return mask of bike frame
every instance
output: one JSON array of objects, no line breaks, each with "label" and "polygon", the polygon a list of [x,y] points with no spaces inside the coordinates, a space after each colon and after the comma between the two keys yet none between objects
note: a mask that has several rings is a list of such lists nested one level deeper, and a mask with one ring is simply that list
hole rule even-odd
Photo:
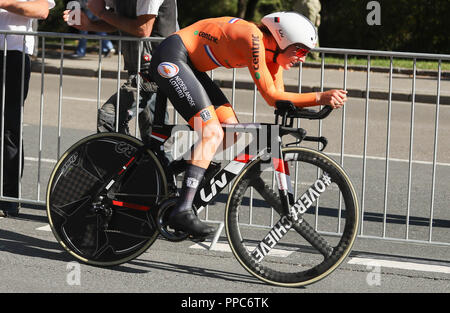
[{"label": "bike frame", "polygon": [[[221,124],[225,133],[251,133],[254,139],[243,150],[244,152],[239,154],[217,173],[199,189],[194,199],[193,204],[199,213],[220,194],[224,188],[226,188],[233,179],[242,173],[247,166],[255,159],[260,158],[264,160],[275,168],[278,187],[282,201],[286,214],[288,214],[289,206],[293,199],[291,182],[290,182],[288,170],[283,161],[281,139],[279,135],[279,125],[259,123],[251,123],[247,124]],[[165,125],[159,126],[155,125],[152,132],[152,142],[142,149],[148,148],[157,153],[158,158],[163,162],[167,163],[163,152],[163,146],[170,137],[169,133],[173,130],[176,125]],[[288,191],[291,191],[291,197],[290,199]]]},{"label": "bike frame", "polygon": [[[282,137],[289,134],[294,136],[298,141],[294,143],[299,143],[303,140],[321,142],[325,148],[327,141],[325,137],[307,137],[304,128],[292,128],[293,117],[288,116],[287,111],[281,110],[275,113],[275,124],[261,123],[235,124],[221,124],[225,133],[250,133],[254,134],[254,140],[242,150],[245,152],[240,154],[232,160],[223,168],[211,178],[209,182],[204,182],[194,198],[193,205],[198,213],[205,209],[207,205],[213,201],[231,181],[242,173],[256,160],[260,159],[266,164],[274,169],[281,205],[279,212],[281,216],[280,220],[276,223],[265,237],[252,252],[259,263],[283,237],[295,223],[298,227],[303,221],[301,217],[307,208],[301,201],[302,196],[294,204],[294,195],[288,166],[282,151]],[[133,168],[133,164],[139,161],[147,149],[153,151],[161,163],[169,182],[174,177],[170,167],[170,163],[164,152],[164,145],[179,125],[169,125],[165,123],[167,97],[157,93],[155,117],[152,129],[151,140],[136,151],[106,186],[107,191],[129,170]],[[111,204],[146,211],[152,209],[144,205],[122,202],[113,200]],[[306,118],[315,118],[321,114],[329,115],[329,110],[317,113],[306,110]],[[327,175],[325,174],[318,181],[327,180]],[[281,116],[281,125],[277,122]]]},{"label": "bike frame", "polygon": [[[213,177],[209,182],[205,182],[197,193],[193,204],[199,213],[220,194],[224,188],[248,166],[251,162],[257,158],[261,158],[275,168],[278,188],[283,207],[283,211],[288,215],[290,206],[293,202],[292,188],[287,167],[285,165],[282,154],[281,132],[280,125],[263,123],[250,123],[246,124],[221,124],[225,133],[250,133],[254,136],[252,142],[243,149],[244,153],[240,154],[232,160]],[[169,162],[164,152],[164,145],[168,139],[174,135],[172,132],[180,125],[169,125],[165,123],[166,110],[167,106],[167,98],[158,92],[156,99],[156,104],[155,117],[150,142],[146,143],[134,153],[111,180],[105,186],[107,191],[140,159],[146,150],[149,149],[154,152],[166,170],[166,175],[169,176],[172,174],[169,166]],[[113,205],[125,206],[145,210],[151,209],[141,205],[113,201]]]},{"label": "bike frame", "polygon": [[[199,189],[193,203],[198,212],[202,211],[208,204],[214,201],[224,188],[248,166],[254,160],[260,158],[274,168],[283,214],[290,216],[295,222],[297,218],[297,208],[294,199],[293,190],[288,167],[282,155],[282,139],[284,135],[290,134],[297,138],[299,143],[303,140],[322,142],[324,150],[326,143],[326,137],[306,137],[306,131],[300,128],[292,128],[293,120],[288,121],[287,111],[275,112],[275,124],[262,123],[232,124],[221,124],[225,133],[252,133],[254,137],[253,141],[243,149],[244,152],[232,160]],[[173,131],[180,125],[172,125],[166,124],[167,97],[161,93],[157,93],[156,99],[154,121],[152,129],[151,140],[135,152],[112,180],[105,186],[108,190],[143,154],[145,150],[149,149],[154,152],[166,170],[166,175],[171,176],[169,162],[164,152],[164,145],[167,140],[174,135]],[[307,118],[316,118],[317,113],[304,110]],[[138,207],[143,210],[150,209],[145,207]],[[278,123],[281,116],[281,125]],[[328,113],[319,118],[325,117]]]}]

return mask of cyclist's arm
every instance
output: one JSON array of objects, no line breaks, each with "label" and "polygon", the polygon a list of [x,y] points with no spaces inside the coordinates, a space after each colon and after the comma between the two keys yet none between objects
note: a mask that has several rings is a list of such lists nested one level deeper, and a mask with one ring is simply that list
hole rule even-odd
[{"label": "cyclist's arm", "polygon": [[275,74],[272,74],[272,75],[276,89],[280,92],[284,92],[285,90],[283,76],[283,68],[277,64],[274,64],[272,63],[273,70],[268,66],[269,71]]},{"label": "cyclist's arm", "polygon": [[50,6],[48,0],[37,0],[24,2],[20,2],[16,0],[0,0],[0,9],[5,9],[5,10],[15,14],[30,18],[42,19],[46,19],[48,17]]},{"label": "cyclist's arm", "polygon": [[[254,38],[252,42],[252,36],[262,36],[258,34],[251,34],[247,38],[247,48],[245,49],[247,52],[248,67],[252,77],[260,93],[269,105],[274,106],[277,100],[284,100],[291,101],[295,106],[302,107],[314,106],[318,105],[316,93],[299,93],[285,92],[284,87],[280,87],[283,83],[282,78],[282,70],[278,70],[273,78],[268,66],[265,61],[265,51],[262,38],[259,38],[259,49],[257,49],[257,59],[255,56],[255,49]],[[273,72],[277,66],[276,64],[272,70]]]}]

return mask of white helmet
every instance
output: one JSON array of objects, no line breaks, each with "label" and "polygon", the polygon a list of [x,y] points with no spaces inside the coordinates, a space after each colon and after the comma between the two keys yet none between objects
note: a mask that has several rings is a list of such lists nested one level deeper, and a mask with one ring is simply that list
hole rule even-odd
[{"label": "white helmet", "polygon": [[289,45],[299,43],[312,50],[317,45],[317,32],[315,27],[309,19],[302,15],[296,12],[276,12],[265,16],[261,20],[262,24],[268,27],[268,28],[275,39],[280,49],[282,50],[286,49]]}]

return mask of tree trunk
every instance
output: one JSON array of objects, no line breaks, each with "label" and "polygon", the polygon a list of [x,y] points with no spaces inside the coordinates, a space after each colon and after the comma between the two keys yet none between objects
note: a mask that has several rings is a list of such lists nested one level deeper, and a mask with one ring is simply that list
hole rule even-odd
[{"label": "tree trunk", "polygon": [[238,0],[237,12],[236,17],[242,18],[246,17],[245,16],[247,5],[247,1],[249,0]]},{"label": "tree trunk", "polygon": [[245,12],[245,15],[244,19],[247,20],[251,20],[254,18],[257,6],[259,0],[248,0],[247,5]]}]

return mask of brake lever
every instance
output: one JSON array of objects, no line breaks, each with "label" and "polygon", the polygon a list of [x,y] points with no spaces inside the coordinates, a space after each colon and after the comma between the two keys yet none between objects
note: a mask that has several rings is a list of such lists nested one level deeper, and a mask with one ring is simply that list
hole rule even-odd
[{"label": "brake lever", "polygon": [[328,143],[328,139],[327,138],[322,136],[320,137],[315,137],[307,136],[305,137],[304,137],[303,141],[316,142],[318,142],[322,144],[322,148],[318,150],[323,151],[324,151]]}]

